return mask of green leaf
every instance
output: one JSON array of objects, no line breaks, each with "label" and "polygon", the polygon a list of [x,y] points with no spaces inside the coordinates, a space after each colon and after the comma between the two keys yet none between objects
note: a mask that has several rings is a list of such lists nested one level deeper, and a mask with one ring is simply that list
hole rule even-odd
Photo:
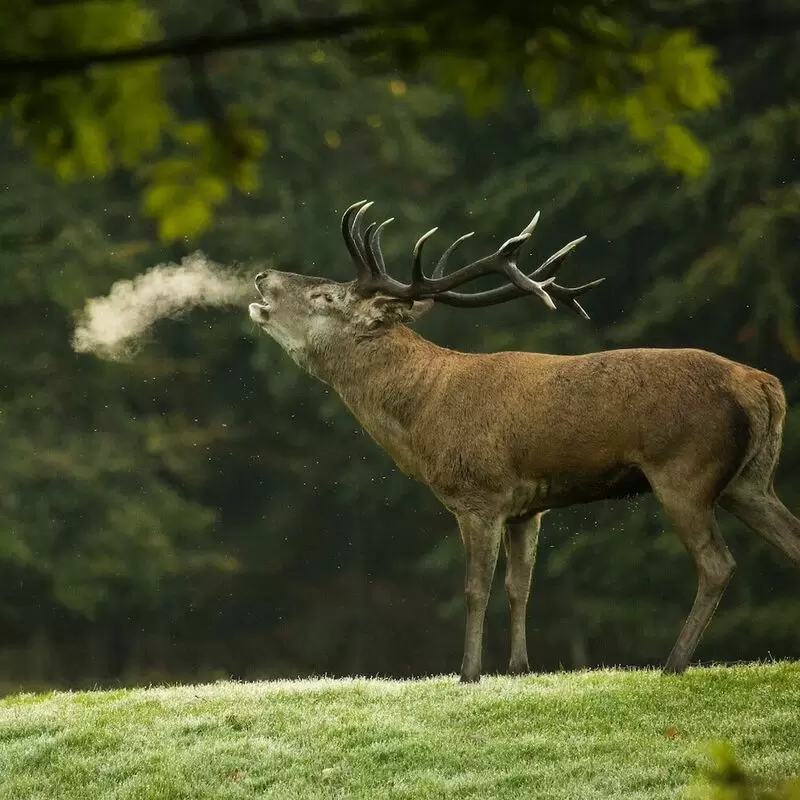
[{"label": "green leaf", "polygon": [[661,133],[661,140],[659,144],[659,153],[663,162],[667,167],[691,177],[696,177],[702,174],[707,168],[709,164],[709,153],[685,127],[673,122],[665,125]]},{"label": "green leaf", "polygon": [[160,216],[171,208],[185,191],[185,187],[171,183],[165,183],[161,184],[155,183],[146,187],[143,191],[143,207],[146,213],[151,216]]}]

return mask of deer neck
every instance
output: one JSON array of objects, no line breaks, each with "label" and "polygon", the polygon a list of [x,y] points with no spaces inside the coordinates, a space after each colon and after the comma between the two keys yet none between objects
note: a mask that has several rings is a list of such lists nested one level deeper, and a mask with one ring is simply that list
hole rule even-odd
[{"label": "deer neck", "polygon": [[421,472],[412,448],[416,430],[429,406],[429,401],[443,375],[442,362],[452,353],[424,339],[403,325],[396,325],[386,331],[357,342],[350,341],[333,347],[311,367],[314,374],[334,388],[365,430],[389,453],[404,472],[418,477]]}]

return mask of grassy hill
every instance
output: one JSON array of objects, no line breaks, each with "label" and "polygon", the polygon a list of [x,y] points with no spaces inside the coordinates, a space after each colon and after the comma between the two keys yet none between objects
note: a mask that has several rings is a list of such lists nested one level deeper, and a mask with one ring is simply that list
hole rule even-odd
[{"label": "grassy hill", "polygon": [[654,671],[592,671],[513,678],[487,677],[477,686],[460,686],[450,677],[405,682],[361,679],[218,684],[102,692],[22,694],[0,700],[0,796],[1,800],[179,799],[310,798],[537,798],[580,800],[619,798],[677,798],[691,779],[709,740],[730,739],[743,764],[756,775],[771,778],[800,773],[800,662],[766,665],[696,668],[679,677],[665,677]]}]

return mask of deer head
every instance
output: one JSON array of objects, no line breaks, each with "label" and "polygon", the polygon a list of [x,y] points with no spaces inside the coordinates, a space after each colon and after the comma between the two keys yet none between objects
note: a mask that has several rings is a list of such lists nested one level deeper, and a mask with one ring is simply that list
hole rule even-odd
[{"label": "deer head", "polygon": [[[420,237],[413,250],[411,283],[405,284],[388,275],[380,245],[381,231],[394,219],[389,219],[378,225],[373,222],[362,232],[362,217],[373,203],[361,200],[349,207],[342,216],[341,229],[345,244],[357,272],[355,281],[340,282],[274,270],[259,273],[254,281],[263,301],[249,305],[250,317],[268,334],[277,341],[298,364],[313,371],[314,362],[337,346],[380,335],[398,324],[411,324],[437,302],[462,307],[480,307],[505,302],[529,293],[535,295],[551,309],[555,309],[555,299],[588,320],[588,316],[576,298],[601,283],[603,278],[575,288],[562,287],[555,283],[554,274],[564,259],[585,237],[573,240],[552,255],[528,275],[520,271],[516,262],[521,246],[530,238],[539,219],[538,213],[518,235],[509,239],[494,253],[445,275],[449,257],[458,245],[473,234],[461,236],[447,248],[435,266],[430,277],[425,276],[422,264],[423,246],[438,228],[433,228]],[[454,291],[458,286],[490,273],[499,273],[507,279],[506,285],[485,291],[466,293]]]},{"label": "deer head", "polygon": [[315,355],[322,356],[340,344],[344,345],[372,336],[398,323],[411,323],[431,307],[432,300],[404,300],[381,294],[363,295],[356,282],[339,282],[274,270],[259,273],[255,283],[264,302],[250,304],[250,317],[267,333],[278,342],[295,361],[305,368],[310,368]]}]

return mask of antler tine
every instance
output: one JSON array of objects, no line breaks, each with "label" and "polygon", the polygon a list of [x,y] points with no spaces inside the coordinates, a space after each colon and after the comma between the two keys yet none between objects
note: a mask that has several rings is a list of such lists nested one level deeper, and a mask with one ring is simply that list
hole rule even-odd
[{"label": "antler tine", "polygon": [[365,260],[370,270],[371,275],[376,275],[379,271],[375,261],[375,255],[372,246],[372,237],[377,226],[377,222],[371,222],[367,227],[362,236],[362,245],[365,256]]},{"label": "antler tine", "polygon": [[575,247],[586,239],[586,234],[568,243],[555,253],[546,259],[534,272],[530,273],[530,278],[540,277],[544,278],[549,277],[557,271],[564,259]]},{"label": "antler tine", "polygon": [[360,207],[355,214],[352,224],[351,232],[355,241],[358,242],[359,238],[363,236],[361,229],[361,225],[363,217],[367,210],[374,205],[374,201],[369,201]]},{"label": "antler tine", "polygon": [[528,224],[521,232],[520,235],[526,234],[531,235],[536,227],[538,223],[540,216],[540,211],[537,211],[530,222]]},{"label": "antler tine", "polygon": [[352,216],[356,211],[369,202],[367,199],[363,199],[352,204],[344,211],[342,218],[342,228],[343,232],[350,230],[350,221]]},{"label": "antler tine", "polygon": [[356,268],[359,282],[368,278],[370,273],[369,265],[365,258],[363,246],[358,240],[357,236],[360,226],[360,220],[364,213],[373,205],[373,201],[362,200],[353,204],[345,210],[341,220],[341,231],[347,249]]},{"label": "antler tine", "polygon": [[375,270],[378,275],[385,276],[387,275],[384,259],[380,245],[380,237],[382,229],[389,224],[394,221],[393,217],[387,219],[374,228],[374,234],[367,238],[369,231],[365,232],[364,239],[365,248],[368,256],[371,260],[371,265]]},{"label": "antler tine", "polygon": [[437,263],[431,275],[433,279],[442,277],[449,257],[456,248],[458,246],[464,241],[474,235],[474,231],[463,235],[454,241],[444,252]]},{"label": "antler tine", "polygon": [[422,251],[425,243],[438,229],[438,227],[434,227],[422,235],[415,244],[412,256],[412,286],[425,283],[427,279],[424,274],[421,261]]},{"label": "antler tine", "polygon": [[[382,278],[388,278],[382,253],[380,249],[380,245],[379,238],[381,229],[386,225],[392,222],[394,218],[391,218],[378,225],[374,222],[369,225],[366,230],[363,237],[363,244],[367,262],[373,277]],[[372,281],[373,285],[378,286],[383,284],[376,284]]]},{"label": "antler tine", "polygon": [[348,251],[353,258],[357,258],[359,255],[358,245],[354,242],[352,234],[352,218],[355,213],[365,205],[368,201],[366,199],[357,202],[349,206],[345,211],[341,219],[341,232],[345,242]]},{"label": "antler tine", "polygon": [[577,300],[576,298],[584,294],[605,281],[605,277],[603,277],[577,287],[563,287],[554,283],[550,285],[549,290],[550,294],[556,299],[588,321],[590,318],[588,314]]}]

